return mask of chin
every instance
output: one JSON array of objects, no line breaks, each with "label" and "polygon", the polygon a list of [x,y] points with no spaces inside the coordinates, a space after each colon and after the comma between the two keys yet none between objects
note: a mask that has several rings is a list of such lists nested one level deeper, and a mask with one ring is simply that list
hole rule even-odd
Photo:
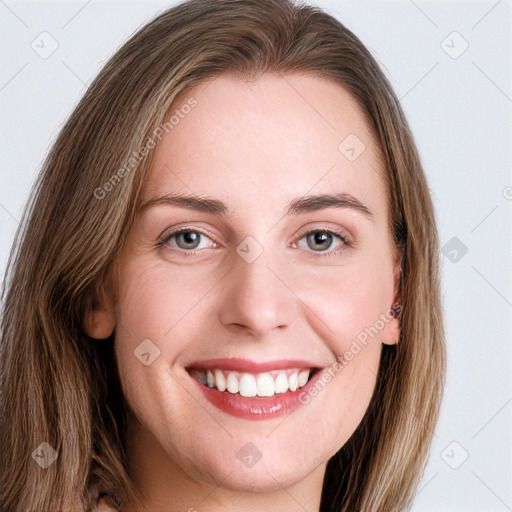
[{"label": "chin", "polygon": [[269,492],[293,485],[301,480],[328,458],[319,456],[317,450],[309,454],[298,448],[296,443],[290,443],[294,448],[288,447],[289,443],[284,444],[278,439],[277,434],[274,441],[262,433],[260,437],[241,435],[227,439],[224,445],[218,442],[211,448],[213,440],[208,440],[205,444],[206,448],[202,454],[195,453],[190,455],[189,460],[197,461],[189,475],[195,480],[201,480],[213,485],[240,492]]}]

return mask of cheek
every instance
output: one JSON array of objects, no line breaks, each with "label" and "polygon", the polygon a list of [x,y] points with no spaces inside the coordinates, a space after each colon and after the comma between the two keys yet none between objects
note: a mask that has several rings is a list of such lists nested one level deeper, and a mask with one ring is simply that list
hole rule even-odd
[{"label": "cheek", "polygon": [[[314,313],[311,317],[316,324],[317,330],[323,334],[324,341],[337,359],[327,371],[325,377],[325,385],[328,390],[325,394],[325,409],[332,411],[330,432],[336,431],[338,437],[335,444],[343,445],[362,419],[369,404],[376,382],[382,346],[381,341],[386,324],[382,319],[393,300],[393,280],[391,267],[387,268],[385,262],[373,258],[367,261],[359,261],[358,264],[325,268],[311,276],[305,276],[307,281],[314,284],[303,288],[303,293],[297,293]],[[319,395],[324,393],[319,389]]]},{"label": "cheek", "polygon": [[[147,404],[156,391],[167,386],[168,378],[167,372],[171,363],[183,348],[179,337],[172,336],[172,332],[190,312],[193,301],[193,293],[182,287],[178,279],[171,280],[162,268],[162,264],[158,262],[140,265],[135,261],[127,264],[123,269],[123,280],[118,292],[118,298],[115,312],[117,321],[116,336],[116,356],[125,394],[134,411],[138,411],[138,405]],[[172,337],[172,343],[162,342]]]},{"label": "cheek", "polygon": [[[310,283],[299,296],[315,314],[323,328],[325,338],[331,340],[331,347],[337,353],[347,349],[352,339],[376,325],[378,330],[382,331],[382,322],[378,319],[392,306],[393,296],[393,278],[391,268],[387,269],[384,263],[376,265],[372,263],[332,267],[318,271],[309,276],[302,274],[301,278]],[[373,338],[382,339],[372,330],[374,334]]]},{"label": "cheek", "polygon": [[185,319],[193,318],[198,301],[208,291],[209,282],[192,269],[181,270],[169,272],[168,263],[156,261],[139,265],[135,262],[124,269],[124,282],[119,291],[115,314],[121,329],[120,335],[127,334],[133,344],[146,338],[160,340],[167,338],[171,331],[177,327]]},{"label": "cheek", "polygon": [[139,418],[146,417],[148,411],[157,414],[161,406],[170,396],[174,397],[174,406],[181,411],[187,411],[190,407],[180,403],[178,391],[181,385],[174,373],[170,375],[171,368],[178,357],[187,349],[191,339],[201,339],[200,326],[205,324],[201,317],[204,313],[201,300],[212,287],[217,277],[215,273],[208,274],[191,268],[169,271],[169,263],[135,258],[126,262],[123,268],[123,278],[118,294],[115,314],[117,319],[116,342],[116,357],[125,396],[133,410]]}]

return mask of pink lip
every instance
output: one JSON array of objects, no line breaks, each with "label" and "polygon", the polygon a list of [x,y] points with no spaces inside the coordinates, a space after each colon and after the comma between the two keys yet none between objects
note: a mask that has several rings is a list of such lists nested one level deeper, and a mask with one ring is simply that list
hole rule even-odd
[{"label": "pink lip", "polygon": [[[322,371],[316,371],[305,385],[293,392],[289,391],[267,398],[259,397],[247,398],[236,394],[232,394],[226,391],[222,392],[204,385],[199,381],[192,370],[189,374],[192,380],[199,388],[205,399],[222,411],[236,417],[251,420],[262,420],[276,418],[287,414],[308,403],[300,400],[301,395],[308,396],[308,389],[313,386],[322,375]],[[245,371],[255,373],[276,369],[299,368],[315,368],[305,361],[290,360],[275,362],[259,363],[238,359],[219,359],[201,362],[193,367],[200,369],[214,368]],[[224,363],[230,361],[229,366]]]},{"label": "pink lip", "polygon": [[281,370],[294,368],[311,369],[318,368],[318,365],[304,360],[297,360],[285,359],[262,362],[239,358],[219,358],[195,362],[187,366],[187,369],[219,369],[243,372],[252,373],[260,373],[275,370]]}]

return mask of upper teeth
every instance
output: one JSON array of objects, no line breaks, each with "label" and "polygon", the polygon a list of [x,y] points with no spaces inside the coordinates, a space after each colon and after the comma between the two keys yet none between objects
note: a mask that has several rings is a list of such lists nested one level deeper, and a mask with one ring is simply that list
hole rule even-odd
[{"label": "upper teeth", "polygon": [[215,388],[221,391],[227,391],[233,394],[239,393],[241,396],[248,397],[270,397],[276,394],[283,393],[289,390],[294,391],[307,383],[310,375],[310,370],[285,370],[261,373],[255,375],[248,373],[241,373],[234,371],[223,371],[219,369],[203,371],[198,370],[194,371],[198,379],[205,385],[211,388]]}]

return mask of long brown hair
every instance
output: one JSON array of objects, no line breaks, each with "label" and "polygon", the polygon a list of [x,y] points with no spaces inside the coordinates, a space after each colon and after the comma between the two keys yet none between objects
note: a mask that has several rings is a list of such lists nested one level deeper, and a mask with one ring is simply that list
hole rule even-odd
[{"label": "long brown hair", "polygon": [[[92,340],[83,333],[82,319],[87,298],[102,284],[131,225],[140,191],[151,162],[151,151],[128,169],[125,164],[144,147],[190,87],[225,73],[244,78],[256,78],[263,73],[306,73],[335,81],[351,93],[363,111],[381,152],[389,202],[390,226],[397,248],[402,250],[400,340],[396,346],[384,345],[375,392],[363,420],[349,440],[327,464],[321,511],[396,511],[406,509],[411,503],[426,461],[441,401],[445,367],[445,349],[439,286],[438,241],[433,208],[418,154],[399,102],[377,63],[357,37],[335,19],[318,8],[282,0],[191,0],[165,11],[131,37],[105,65],[63,127],[44,164],[27,207],[10,256],[3,294],[0,383],[1,387],[1,509],[6,512],[77,511],[86,509],[90,491],[100,481],[113,489],[124,502],[136,502],[139,495],[129,476],[124,447],[126,408],[120,389],[113,348],[115,335],[108,341]],[[43,470],[30,456],[45,441],[59,454],[53,464]]]}]

